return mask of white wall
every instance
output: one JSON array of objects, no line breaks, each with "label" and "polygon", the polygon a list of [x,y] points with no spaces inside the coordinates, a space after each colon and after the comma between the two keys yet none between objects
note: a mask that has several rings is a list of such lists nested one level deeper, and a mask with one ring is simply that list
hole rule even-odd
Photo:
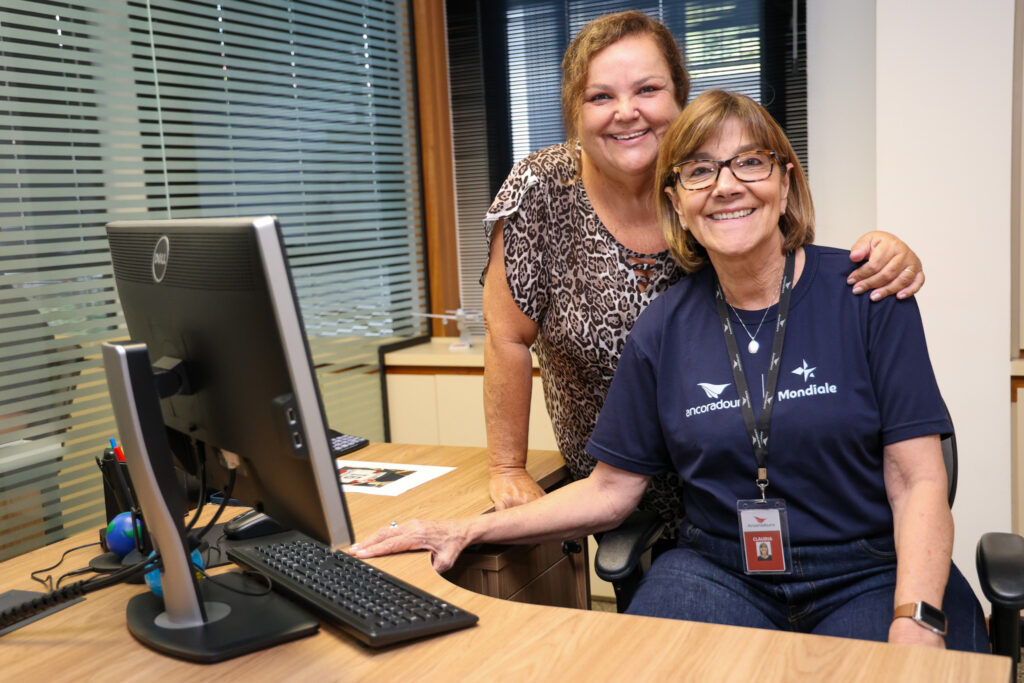
[{"label": "white wall", "polygon": [[876,226],[897,233],[922,257],[929,280],[919,298],[935,373],[956,425],[960,456],[960,480],[954,514],[956,529],[954,560],[978,591],[974,561],[974,547],[982,532],[1011,530],[1009,361],[1010,315],[1011,100],[1014,0],[879,0],[874,3],[810,1],[808,7],[809,166],[819,225],[817,242],[848,247],[858,234]]},{"label": "white wall", "polygon": [[849,248],[861,234],[878,226],[875,190],[876,179],[875,134],[875,10],[873,2],[817,2],[807,1],[809,165],[810,179],[817,217],[817,243]]}]

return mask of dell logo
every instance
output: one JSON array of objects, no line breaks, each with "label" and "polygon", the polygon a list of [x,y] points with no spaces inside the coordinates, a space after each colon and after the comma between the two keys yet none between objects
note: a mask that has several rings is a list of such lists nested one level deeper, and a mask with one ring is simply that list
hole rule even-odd
[{"label": "dell logo", "polygon": [[166,272],[169,256],[169,238],[164,234],[157,242],[153,252],[152,261],[152,273],[154,281],[159,283],[164,279]]}]

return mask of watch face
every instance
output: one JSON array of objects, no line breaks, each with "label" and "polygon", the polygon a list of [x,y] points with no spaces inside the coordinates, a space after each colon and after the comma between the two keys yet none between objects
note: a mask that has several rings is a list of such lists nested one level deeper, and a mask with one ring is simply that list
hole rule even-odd
[{"label": "watch face", "polygon": [[923,601],[919,603],[920,617],[922,621],[932,627],[941,631],[946,631],[946,619],[944,613],[939,609]]}]

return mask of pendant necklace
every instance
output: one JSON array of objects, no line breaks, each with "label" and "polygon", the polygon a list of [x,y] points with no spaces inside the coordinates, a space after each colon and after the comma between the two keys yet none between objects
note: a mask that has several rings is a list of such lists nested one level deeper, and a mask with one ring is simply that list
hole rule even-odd
[{"label": "pendant necklace", "polygon": [[[757,353],[760,347],[759,343],[755,338],[759,332],[766,318],[767,313],[771,306],[765,309],[762,319],[759,324],[755,332],[751,334],[745,323],[734,307],[726,300],[727,303],[741,325],[750,340],[747,347],[749,353],[753,355]],[[780,297],[782,284],[780,281]],[[783,283],[785,279],[783,276]],[[723,297],[724,300],[724,292]]]},{"label": "pendant necklace", "polygon": [[766,318],[768,308],[766,308],[761,320],[754,334],[750,333],[744,322],[734,307],[729,303],[730,310],[731,309],[747,335],[750,340],[747,347],[749,354],[755,354],[759,351],[760,344],[755,338],[759,332]]}]

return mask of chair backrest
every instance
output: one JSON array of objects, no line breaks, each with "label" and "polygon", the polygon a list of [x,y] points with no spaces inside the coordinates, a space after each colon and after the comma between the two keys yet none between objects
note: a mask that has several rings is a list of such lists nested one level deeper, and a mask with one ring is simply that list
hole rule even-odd
[{"label": "chair backrest", "polygon": [[[945,436],[941,439],[941,445],[943,458],[947,474],[948,484],[948,502],[951,508],[955,498],[957,485],[958,467],[958,458],[955,431],[951,430],[949,434]],[[949,414],[948,407],[944,405],[947,415],[952,429],[952,419]]]}]

